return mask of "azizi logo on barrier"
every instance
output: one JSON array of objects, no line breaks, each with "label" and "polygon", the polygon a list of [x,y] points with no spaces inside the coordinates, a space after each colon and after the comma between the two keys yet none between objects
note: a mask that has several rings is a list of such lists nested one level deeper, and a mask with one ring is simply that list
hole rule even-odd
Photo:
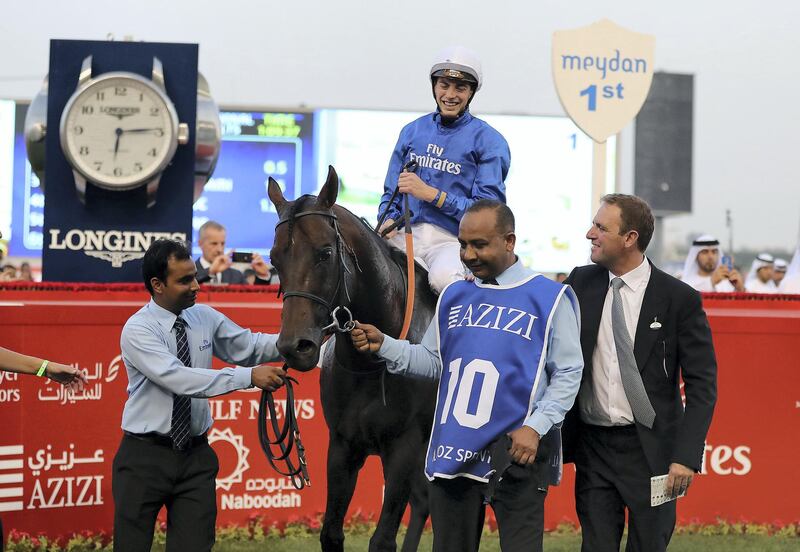
[{"label": "azizi logo on barrier", "polygon": [[701,474],[708,474],[710,469],[711,473],[719,475],[736,475],[740,476],[748,474],[752,468],[752,463],[750,458],[751,448],[743,445],[734,447],[725,445],[712,445],[706,444],[704,449],[703,462]]},{"label": "azizi logo on barrier", "polygon": [[95,449],[85,456],[76,451],[76,444],[70,443],[68,449],[57,450],[49,444],[44,448],[38,450],[27,458],[27,465],[34,479],[34,485],[26,510],[72,507],[99,506],[104,504],[103,497],[102,484],[105,476],[96,474],[99,468],[95,467],[85,471],[96,472],[82,475],[72,475],[60,477],[39,477],[45,472],[58,468],[58,472],[71,472],[76,469],[82,470],[81,465],[99,464],[101,467],[105,463],[104,449]]},{"label": "azizi logo on barrier", "polygon": [[[105,462],[104,449],[96,449],[84,455],[77,451],[75,443],[70,443],[68,448],[60,449],[49,444],[27,456],[23,444],[0,445],[0,512],[104,505],[102,484],[105,476],[96,474]],[[23,485],[26,465],[33,482],[33,488],[30,497],[25,501]],[[89,464],[99,465],[87,470],[82,467]],[[90,472],[82,474],[73,474],[74,471]]]},{"label": "azizi logo on barrier", "polygon": [[163,238],[183,241],[187,240],[186,234],[181,232],[146,232],[111,230],[93,230],[71,229],[65,232],[62,237],[62,229],[50,229],[50,240],[48,246],[49,250],[63,250],[82,251],[88,256],[108,261],[115,268],[120,268],[122,264],[128,261],[142,258],[147,249],[153,241]]}]

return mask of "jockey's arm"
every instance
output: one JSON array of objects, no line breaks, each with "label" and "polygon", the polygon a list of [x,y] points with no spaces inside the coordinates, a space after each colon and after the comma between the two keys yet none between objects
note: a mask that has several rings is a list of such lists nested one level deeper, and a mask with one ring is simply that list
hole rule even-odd
[{"label": "jockey's arm", "polygon": [[491,199],[506,203],[506,188],[504,183],[510,167],[510,154],[507,144],[503,143],[484,150],[478,163],[476,175],[469,196],[460,195],[450,190],[446,190],[447,194],[440,208],[442,213],[459,221],[461,220],[469,207],[479,199]]}]

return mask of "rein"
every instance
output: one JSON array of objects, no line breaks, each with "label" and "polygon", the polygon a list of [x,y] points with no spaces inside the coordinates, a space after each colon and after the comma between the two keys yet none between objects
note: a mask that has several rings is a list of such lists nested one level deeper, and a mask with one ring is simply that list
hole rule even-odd
[{"label": "rein", "polygon": [[[259,413],[258,432],[260,445],[270,464],[276,472],[290,478],[294,487],[299,490],[311,484],[306,461],[305,450],[302,444],[294,404],[294,394],[293,383],[298,383],[295,379],[287,376],[282,378],[287,391],[285,414],[283,426],[278,422],[273,393],[265,390],[262,392],[259,404]],[[296,462],[292,459],[291,454],[296,448]],[[272,446],[278,446],[280,453],[273,452]],[[267,411],[269,415],[270,424],[268,429],[266,419]],[[275,439],[270,437],[270,427]],[[282,470],[279,463],[286,467]],[[289,367],[284,365],[285,371]]]},{"label": "rein", "polygon": [[[387,216],[389,211],[400,189],[396,187],[384,211],[379,220],[375,230],[382,238],[401,224],[404,226],[407,263],[407,285],[406,302],[403,323],[398,339],[406,339],[410,326],[415,300],[415,285],[414,254],[413,237],[410,220],[413,215],[409,208],[408,193],[403,194],[403,218],[380,232],[380,228]],[[410,161],[403,166],[403,171],[415,172],[419,164],[415,161]]]}]

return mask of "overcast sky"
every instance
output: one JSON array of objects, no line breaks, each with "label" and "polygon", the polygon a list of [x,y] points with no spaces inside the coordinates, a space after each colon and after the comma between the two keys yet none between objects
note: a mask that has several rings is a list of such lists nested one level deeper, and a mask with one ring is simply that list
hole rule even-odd
[{"label": "overcast sky", "polygon": [[[444,46],[461,43],[477,51],[483,59],[486,83],[472,104],[475,113],[563,114],[551,81],[550,46],[552,31],[584,26],[606,16],[628,29],[656,35],[656,70],[695,74],[694,214],[670,218],[665,227],[666,244],[683,244],[691,233],[710,232],[726,238],[725,209],[730,208],[734,217],[737,246],[794,249],[800,228],[800,172],[796,129],[800,117],[798,53],[800,49],[800,3],[789,0],[765,3],[682,0],[655,3],[636,0],[511,1],[492,3],[472,0],[446,1],[364,2],[359,0],[278,2],[227,1],[223,3],[192,0],[80,1],[52,0],[48,2],[9,2],[0,19],[0,98],[29,99],[35,94],[48,67],[48,41],[52,38],[103,39],[110,33],[150,41],[199,42],[200,68],[210,82],[215,97],[221,104],[268,107],[346,107],[418,110],[433,108],[426,75],[433,54]],[[632,187],[632,132],[625,131],[620,151],[622,192]]]}]

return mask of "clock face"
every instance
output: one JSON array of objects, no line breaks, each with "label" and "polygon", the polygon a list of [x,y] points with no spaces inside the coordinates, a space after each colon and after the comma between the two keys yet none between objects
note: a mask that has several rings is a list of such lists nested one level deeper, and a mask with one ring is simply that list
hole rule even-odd
[{"label": "clock face", "polygon": [[61,145],[67,159],[73,167],[91,182],[109,189],[127,189],[135,187],[162,171],[171,160],[177,145],[177,116],[167,97],[151,82],[137,75],[108,73],[94,80],[73,95],[66,105],[61,121]]}]

